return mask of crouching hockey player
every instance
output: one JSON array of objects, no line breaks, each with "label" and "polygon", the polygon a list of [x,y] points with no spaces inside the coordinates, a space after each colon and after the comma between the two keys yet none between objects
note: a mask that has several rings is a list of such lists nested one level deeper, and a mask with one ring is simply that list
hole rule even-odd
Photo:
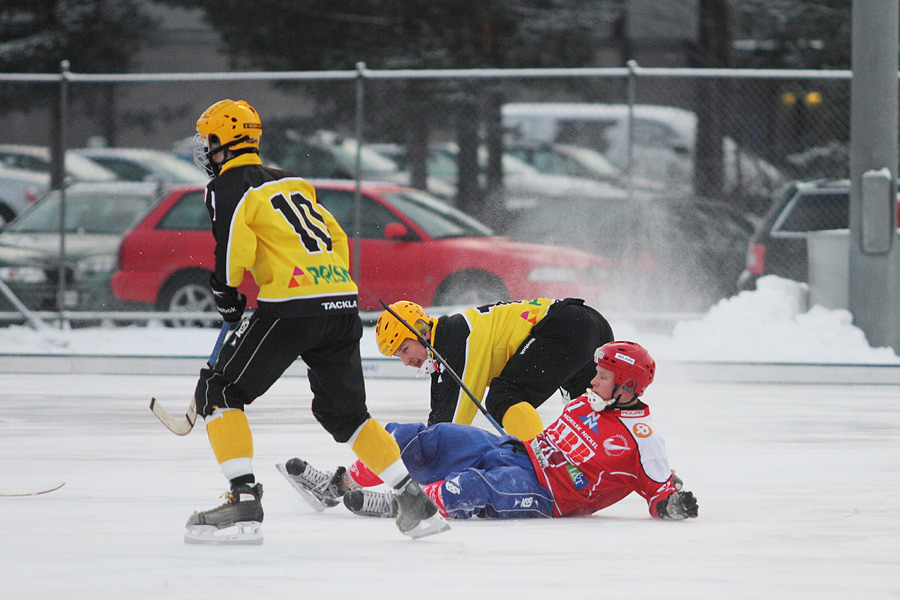
[{"label": "crouching hockey player", "polygon": [[[445,423],[428,426],[421,424],[387,424],[387,428],[397,440],[409,472],[447,517],[462,519],[473,517],[510,519],[588,515],[616,503],[635,491],[647,501],[651,518],[677,520],[698,517],[698,504],[692,492],[681,490],[681,482],[670,469],[662,438],[656,433],[648,406],[639,398],[654,378],[655,362],[644,348],[633,342],[609,342],[595,351],[596,373],[585,394],[571,401],[558,419],[535,438],[522,442],[511,436],[500,436],[473,426]],[[349,470],[342,467],[333,472],[321,472],[295,457],[284,466],[289,479],[317,509],[338,505],[340,496],[347,508],[358,515],[391,517],[397,514],[397,503],[391,494],[364,489],[381,483],[379,478],[357,461]]]}]

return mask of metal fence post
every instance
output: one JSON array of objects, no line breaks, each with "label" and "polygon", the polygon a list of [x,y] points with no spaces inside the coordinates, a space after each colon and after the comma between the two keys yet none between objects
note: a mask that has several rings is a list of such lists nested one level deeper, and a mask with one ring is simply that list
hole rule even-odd
[{"label": "metal fence post", "polygon": [[64,302],[66,290],[66,226],[65,222],[66,212],[66,176],[65,159],[67,144],[67,133],[66,128],[67,124],[70,64],[69,60],[63,60],[60,64],[59,129],[59,135],[57,152],[60,162],[58,167],[61,173],[59,180],[60,190],[59,231],[60,235],[59,244],[59,257],[57,299],[57,309],[59,313],[59,327],[64,328],[63,312],[65,307]]},{"label": "metal fence post", "polygon": [[356,64],[356,86],[355,134],[357,143],[355,161],[355,173],[356,181],[354,199],[354,234],[352,278],[359,285],[361,273],[361,195],[362,163],[361,155],[363,144],[364,118],[365,78],[366,64],[361,61]]}]

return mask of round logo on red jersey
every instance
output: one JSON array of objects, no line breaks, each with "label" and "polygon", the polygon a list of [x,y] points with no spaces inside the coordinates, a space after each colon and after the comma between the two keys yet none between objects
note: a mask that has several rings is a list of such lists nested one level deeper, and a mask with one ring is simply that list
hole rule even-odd
[{"label": "round logo on red jersey", "polygon": [[645,423],[638,423],[633,426],[632,430],[635,436],[641,438],[646,438],[652,435],[653,432],[651,427]]},{"label": "round logo on red jersey", "polygon": [[617,434],[608,438],[603,441],[603,449],[608,456],[615,457],[620,456],[630,449],[627,438],[621,434]]}]

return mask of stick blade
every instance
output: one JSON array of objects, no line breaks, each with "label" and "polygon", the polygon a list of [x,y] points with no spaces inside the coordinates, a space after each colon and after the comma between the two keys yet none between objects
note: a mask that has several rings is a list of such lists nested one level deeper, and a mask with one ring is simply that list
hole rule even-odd
[{"label": "stick blade", "polygon": [[164,426],[177,435],[182,436],[186,435],[191,432],[196,421],[196,409],[193,401],[190,408],[183,418],[178,418],[172,417],[161,405],[155,398],[151,398],[150,409]]}]

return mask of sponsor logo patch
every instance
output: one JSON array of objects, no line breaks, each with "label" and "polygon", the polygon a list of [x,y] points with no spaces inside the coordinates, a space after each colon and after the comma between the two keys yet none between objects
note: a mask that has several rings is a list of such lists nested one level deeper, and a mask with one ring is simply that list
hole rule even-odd
[{"label": "sponsor logo patch", "polygon": [[646,423],[638,423],[633,426],[632,430],[635,436],[641,438],[646,438],[652,435],[653,432],[651,427]]},{"label": "sponsor logo patch", "polygon": [[458,485],[458,479],[454,477],[454,480],[448,480],[444,482],[444,490],[452,494],[456,495],[460,495],[460,489]]},{"label": "sponsor logo patch", "polygon": [[605,453],[609,456],[613,457],[617,457],[622,455],[630,449],[627,438],[619,433],[604,440],[602,445]]},{"label": "sponsor logo patch", "polygon": [[598,419],[599,415],[596,413],[592,413],[585,416],[579,416],[578,418],[584,423],[586,427],[590,428],[594,433],[598,433]]},{"label": "sponsor logo patch", "polygon": [[357,300],[344,300],[342,301],[330,301],[322,302],[322,307],[326,310],[352,309],[357,307]]},{"label": "sponsor logo patch", "polygon": [[515,499],[514,506],[522,508],[530,508],[534,503],[534,498],[530,496],[519,499]]},{"label": "sponsor logo patch", "polygon": [[582,471],[575,467],[571,465],[566,465],[566,468],[573,483],[576,489],[580,490],[587,486],[588,482],[586,477]]}]

